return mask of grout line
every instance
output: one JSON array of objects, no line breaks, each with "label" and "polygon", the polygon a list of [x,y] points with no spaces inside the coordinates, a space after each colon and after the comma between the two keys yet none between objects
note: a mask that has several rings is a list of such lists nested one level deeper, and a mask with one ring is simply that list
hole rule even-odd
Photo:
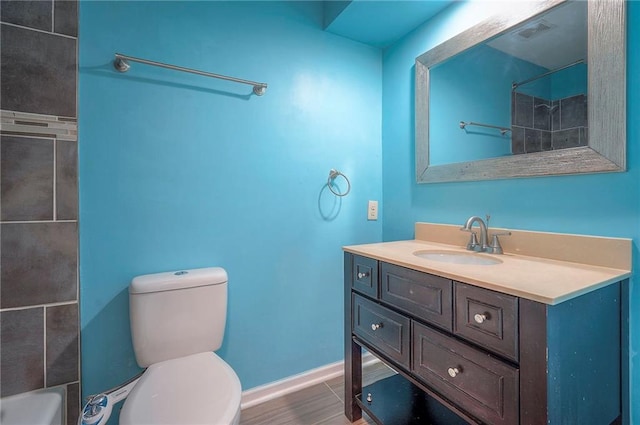
[{"label": "grout line", "polygon": [[2,135],[7,136],[19,138],[39,139],[44,140],[54,140],[57,138],[45,135],[29,134],[30,135],[24,134],[19,134],[17,133],[13,134],[8,134],[3,132]]},{"label": "grout line", "polygon": [[52,177],[53,185],[53,221],[57,221],[57,152],[58,148],[57,143],[57,139],[53,139],[53,179]]},{"label": "grout line", "polygon": [[37,224],[56,223],[75,223],[79,220],[56,220],[58,221],[50,220],[35,220],[31,221],[0,221],[0,224]]},{"label": "grout line", "polygon": [[14,311],[24,310],[36,308],[41,308],[61,306],[77,304],[79,302],[77,301],[66,301],[68,302],[63,302],[43,304],[25,306],[4,308],[0,309],[1,312]]},{"label": "grout line", "polygon": [[553,130],[549,130],[539,129],[532,127],[528,127],[520,125],[512,124],[512,127],[517,127],[517,128],[541,131],[553,132],[557,132],[561,131],[578,129],[587,128],[589,127],[587,126],[577,126],[568,128]]},{"label": "grout line", "polygon": [[43,348],[43,363],[44,361],[43,367],[44,387],[47,388],[47,366],[46,368],[47,362],[47,325],[46,327],[47,308],[45,305],[43,308],[43,335],[44,339]]},{"label": "grout line", "polygon": [[324,381],[324,383],[329,389],[338,399],[339,401],[344,403],[344,399],[343,401],[334,390],[328,385],[327,381]]},{"label": "grout line", "polygon": [[45,34],[53,35],[77,41],[77,37],[69,36],[65,34],[57,33],[43,30],[20,25],[7,22],[1,22],[2,25],[6,25],[9,26],[37,32]]}]

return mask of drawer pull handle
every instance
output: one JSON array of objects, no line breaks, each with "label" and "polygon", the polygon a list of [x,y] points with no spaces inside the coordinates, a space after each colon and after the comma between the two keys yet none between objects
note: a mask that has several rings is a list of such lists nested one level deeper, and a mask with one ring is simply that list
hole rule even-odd
[{"label": "drawer pull handle", "polygon": [[383,323],[375,323],[371,325],[371,328],[374,332],[375,331],[383,327]]},{"label": "drawer pull handle", "polygon": [[475,314],[474,317],[475,322],[479,324],[482,324],[487,318],[486,314]]},{"label": "drawer pull handle", "polygon": [[454,368],[448,368],[448,373],[450,377],[455,378],[460,372],[458,368],[456,367],[452,367]]},{"label": "drawer pull handle", "polygon": [[359,279],[361,279],[365,278],[369,276],[369,272],[358,272],[357,277]]}]

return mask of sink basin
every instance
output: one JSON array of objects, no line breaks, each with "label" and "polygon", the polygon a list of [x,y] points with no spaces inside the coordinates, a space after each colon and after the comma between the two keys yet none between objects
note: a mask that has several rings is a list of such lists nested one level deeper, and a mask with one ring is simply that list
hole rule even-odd
[{"label": "sink basin", "polygon": [[490,265],[501,264],[503,261],[497,258],[472,252],[462,252],[446,250],[423,250],[414,252],[417,257],[423,258],[429,260],[454,264],[469,265]]}]

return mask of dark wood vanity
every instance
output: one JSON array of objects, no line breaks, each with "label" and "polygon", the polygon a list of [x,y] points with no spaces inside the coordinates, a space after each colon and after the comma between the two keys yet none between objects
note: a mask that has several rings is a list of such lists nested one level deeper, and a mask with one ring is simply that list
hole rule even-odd
[{"label": "dark wood vanity", "polygon": [[[345,414],[350,421],[360,419],[363,410],[377,423],[387,425],[421,424],[448,425],[466,424],[529,425],[559,424],[604,425],[621,423],[621,282],[613,283],[555,305],[551,305],[503,293],[349,252],[344,253],[345,308]],[[398,374],[362,388],[362,351],[363,347],[395,370]]]}]

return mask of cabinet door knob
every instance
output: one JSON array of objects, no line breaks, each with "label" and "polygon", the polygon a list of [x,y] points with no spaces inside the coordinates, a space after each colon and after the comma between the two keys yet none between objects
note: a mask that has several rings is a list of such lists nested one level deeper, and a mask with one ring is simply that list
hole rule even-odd
[{"label": "cabinet door knob", "polygon": [[371,324],[371,328],[374,332],[375,331],[383,327],[383,324],[381,323],[373,323],[375,324]]},{"label": "cabinet door knob", "polygon": [[474,317],[475,322],[479,324],[482,324],[487,318],[486,314],[475,314]]},{"label": "cabinet door knob", "polygon": [[367,272],[358,272],[357,274],[357,278],[360,279],[362,279],[369,276],[369,273]]},{"label": "cabinet door knob", "polygon": [[454,368],[448,368],[448,374],[453,378],[455,378],[460,372],[458,368],[456,367],[452,367]]}]

